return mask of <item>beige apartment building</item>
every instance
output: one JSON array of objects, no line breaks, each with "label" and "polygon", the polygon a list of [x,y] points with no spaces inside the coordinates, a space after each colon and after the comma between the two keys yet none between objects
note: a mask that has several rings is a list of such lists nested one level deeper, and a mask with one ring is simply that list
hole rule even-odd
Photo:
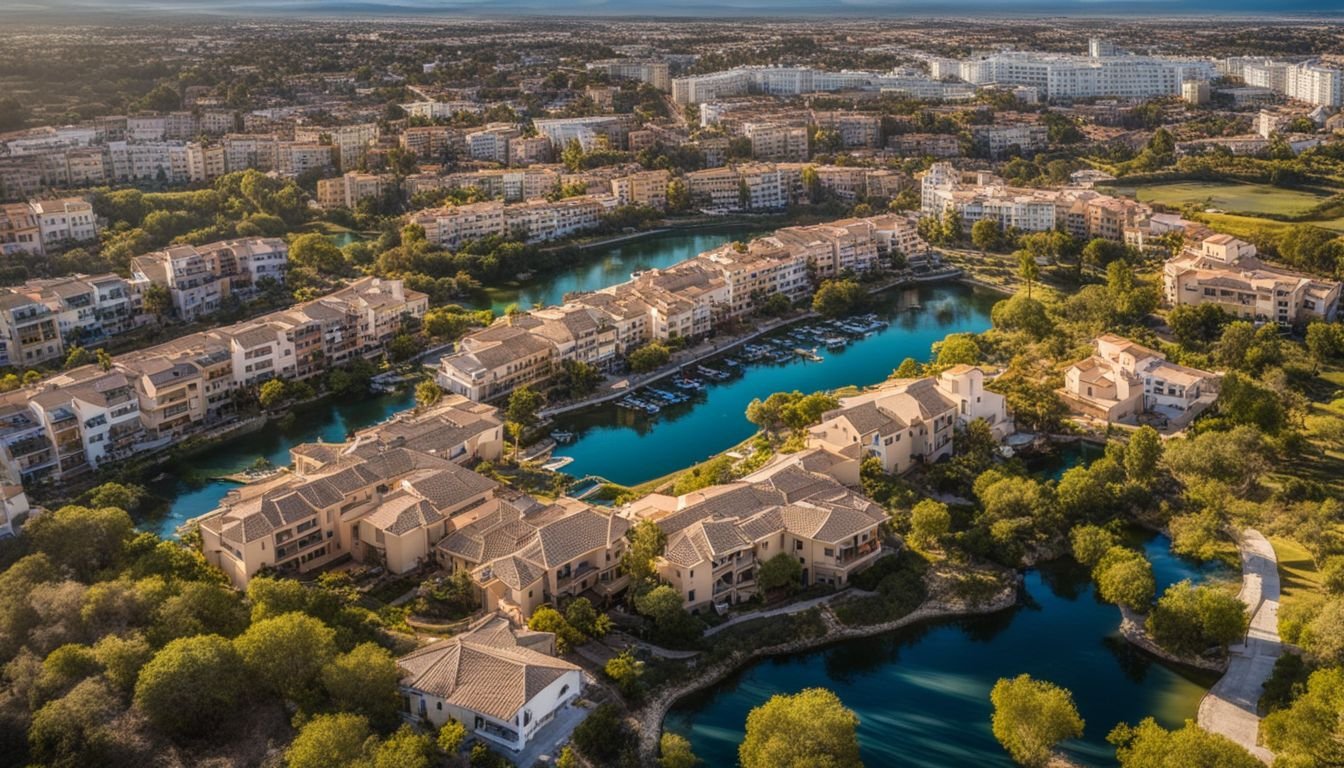
[{"label": "beige apartment building", "polygon": [[375,174],[352,171],[333,179],[322,179],[317,182],[317,202],[321,208],[329,210],[339,208],[354,209],[362,200],[379,198],[395,186],[395,178],[389,174]]},{"label": "beige apartment building", "polygon": [[411,415],[361,433],[345,444],[304,444],[293,449],[294,471],[238,488],[226,496],[219,508],[200,519],[204,555],[241,590],[262,567],[293,575],[306,572],[347,556],[361,562],[376,562],[394,573],[404,573],[432,560],[433,546],[453,528],[469,524],[495,510],[498,484],[455,463],[476,458],[496,458],[502,450],[502,425],[495,410],[457,398],[447,398],[428,412]]},{"label": "beige apartment building", "polygon": [[870,456],[878,457],[886,473],[903,474],[918,463],[931,463],[952,454],[956,425],[982,418],[998,439],[1005,437],[1014,430],[1003,397],[984,388],[984,372],[977,367],[959,364],[931,378],[887,381],[869,391],[841,400],[841,407],[824,415],[821,422],[809,430],[807,444],[845,457],[857,465]]},{"label": "beige apartment building", "polygon": [[1255,322],[1274,322],[1281,326],[1302,325],[1314,319],[1335,320],[1342,286],[1338,281],[1315,279],[1294,271],[1268,265],[1259,259],[1254,245],[1225,234],[1207,237],[1195,248],[1188,248],[1165,264],[1163,270],[1164,299],[1169,306],[1214,303],[1234,317]]},{"label": "beige apartment building", "polygon": [[757,571],[764,562],[781,555],[799,559],[804,584],[847,585],[852,575],[872,564],[882,553],[880,530],[887,513],[878,505],[835,480],[826,467],[835,458],[814,450],[782,458],[735,483],[710,487],[678,498],[654,494],[631,504],[628,513],[632,518],[653,520],[667,537],[664,553],[657,561],[658,576],[681,594],[686,608],[695,611],[711,607],[720,610],[753,597],[757,592]]},{"label": "beige apartment building", "polygon": [[662,210],[667,207],[667,190],[671,174],[665,170],[654,170],[641,172],[611,179],[611,192],[619,205],[640,205]]}]

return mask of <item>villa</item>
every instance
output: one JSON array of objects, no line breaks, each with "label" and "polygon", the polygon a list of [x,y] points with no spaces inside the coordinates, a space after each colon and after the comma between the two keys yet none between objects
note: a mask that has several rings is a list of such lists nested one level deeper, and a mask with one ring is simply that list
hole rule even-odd
[{"label": "villa", "polygon": [[1070,366],[1065,373],[1065,387],[1059,392],[1074,414],[1101,419],[1109,422],[1136,423],[1143,413],[1157,417],[1166,427],[1182,428],[1216,400],[1218,375],[1167,361],[1161,353],[1112,334],[1106,334],[1095,340],[1095,354]]},{"label": "villa", "polygon": [[440,727],[451,718],[463,724],[473,736],[515,752],[522,750],[541,728],[552,721],[558,712],[576,700],[584,690],[582,668],[555,657],[555,634],[515,628],[503,615],[491,613],[473,623],[464,633],[429,644],[398,659],[404,715]]}]

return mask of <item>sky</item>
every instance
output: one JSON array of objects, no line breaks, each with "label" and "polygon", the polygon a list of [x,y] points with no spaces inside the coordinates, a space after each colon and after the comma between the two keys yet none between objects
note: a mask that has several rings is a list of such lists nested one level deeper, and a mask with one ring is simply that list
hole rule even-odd
[{"label": "sky", "polygon": [[736,17],[753,16],[945,16],[973,12],[978,15],[1071,16],[1235,15],[1285,14],[1344,15],[1344,3],[1339,0],[686,0],[674,4],[661,0],[0,0],[0,8],[19,13],[79,14],[176,13],[233,15],[366,16],[441,15],[445,16],[527,14],[531,15]]}]

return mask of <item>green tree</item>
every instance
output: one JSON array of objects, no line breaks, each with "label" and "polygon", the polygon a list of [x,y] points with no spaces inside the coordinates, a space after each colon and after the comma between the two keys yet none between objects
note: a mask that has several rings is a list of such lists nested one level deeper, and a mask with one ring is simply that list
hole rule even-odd
[{"label": "green tree", "polygon": [[1308,681],[1306,692],[1295,700],[1291,706],[1268,715],[1260,725],[1266,745],[1275,753],[1275,764],[1296,768],[1344,765],[1344,670],[1336,666],[1313,672]]},{"label": "green tree", "polygon": [[702,762],[693,752],[689,741],[678,734],[665,730],[660,737],[659,750],[658,768],[695,768]]},{"label": "green tree", "polygon": [[947,505],[932,499],[925,498],[918,503],[911,509],[911,537],[922,546],[929,546],[938,544],[950,531],[951,523],[951,516]]},{"label": "green tree", "polygon": [[340,710],[360,714],[376,725],[387,727],[396,722],[401,701],[398,687],[401,675],[394,657],[385,649],[372,642],[367,642],[358,645],[348,652],[334,657],[321,671],[321,680],[334,705]]},{"label": "green tree", "polygon": [[32,756],[41,765],[62,768],[126,764],[134,758],[122,743],[113,721],[124,711],[116,693],[103,681],[97,678],[90,678],[80,683],[62,697],[46,703],[34,713],[28,732],[28,741]]},{"label": "green tree", "polygon": [[210,732],[233,715],[244,692],[244,677],[240,675],[241,659],[228,640],[216,635],[201,635],[172,641],[165,646],[141,669],[135,687],[134,704],[160,730],[172,736],[193,736]]},{"label": "green tree", "polygon": [[145,493],[144,488],[140,486],[115,482],[106,482],[94,488],[89,494],[89,505],[95,508],[102,508],[111,507],[127,511],[133,511],[138,506]]},{"label": "green tree", "polygon": [[1193,655],[1202,653],[1211,646],[1217,645],[1223,648],[1245,635],[1249,621],[1244,604],[1234,595],[1218,587],[1206,585],[1194,586],[1188,581],[1181,581],[1168,588],[1157,602],[1146,622],[1147,630],[1158,644],[1178,654]]},{"label": "green tree", "polygon": [[255,622],[233,642],[246,669],[256,683],[289,700],[306,701],[324,668],[336,656],[335,632],[319,620],[302,613],[292,612]]},{"label": "green tree", "polygon": [[1163,446],[1160,436],[1153,427],[1145,425],[1131,433],[1129,440],[1125,447],[1124,464],[1128,478],[1144,487],[1150,486],[1162,455]]},{"label": "green tree", "polygon": [[1118,545],[1118,539],[1112,532],[1095,525],[1078,525],[1073,528],[1070,534],[1071,550],[1074,557],[1079,563],[1090,568],[1095,567],[1106,553]]},{"label": "green tree", "polygon": [[972,225],[971,234],[971,240],[975,247],[982,251],[998,250],[1002,246],[1003,236],[1002,227],[996,219],[986,218],[978,221]]},{"label": "green tree", "polygon": [[858,768],[862,767],[856,730],[858,717],[843,705],[834,692],[819,688],[810,688],[793,695],[775,694],[764,704],[751,710],[746,721],[745,737],[739,748],[739,759],[743,768]]},{"label": "green tree", "polygon": [[418,408],[428,408],[436,404],[441,400],[443,393],[442,389],[433,379],[428,379],[419,383],[415,390],[415,401]]},{"label": "green tree", "polygon": [[1220,336],[1223,328],[1232,318],[1216,304],[1181,304],[1171,309],[1167,314],[1167,324],[1181,345],[1193,349],[1199,349]]},{"label": "green tree", "polygon": [[605,675],[616,683],[623,694],[628,697],[632,697],[638,693],[640,686],[640,679],[643,673],[643,662],[636,659],[631,651],[628,649],[606,661],[603,670]]},{"label": "green tree", "polygon": [[1311,659],[1321,664],[1332,665],[1344,664],[1344,599],[1330,599],[1320,606],[1301,630],[1298,639],[1298,643]]},{"label": "green tree", "polygon": [[434,768],[438,763],[437,759],[435,739],[428,734],[418,732],[408,725],[403,724],[397,731],[377,745],[372,754],[372,768]]},{"label": "green tree", "polygon": [[536,424],[538,419],[538,413],[544,404],[544,397],[527,385],[515,389],[509,396],[505,410],[506,427],[514,438],[515,456],[518,452],[521,438],[525,432]]},{"label": "green tree", "polygon": [[117,563],[133,531],[133,523],[126,511],[113,507],[91,508],[69,505],[31,519],[24,525],[24,533],[34,550],[45,554],[56,567],[66,569],[81,579],[89,579],[96,573]]},{"label": "green tree", "polygon": [[1155,590],[1155,582],[1151,565],[1142,554],[1124,547],[1117,546],[1110,549],[1099,561],[1093,572],[1099,595],[1105,600],[1138,611],[1144,611],[1152,601]]},{"label": "green tree", "polygon": [[583,643],[586,639],[582,633],[568,623],[563,614],[551,607],[543,605],[536,609],[528,621],[528,628],[535,631],[555,633],[556,639],[557,651],[562,654],[567,653],[574,647]]},{"label": "green tree", "polygon": [[308,233],[296,237],[289,246],[288,261],[292,266],[310,269],[322,275],[340,276],[348,272],[344,254],[330,239],[320,233]]},{"label": "green tree", "polygon": [[789,554],[781,552],[761,563],[757,570],[757,581],[759,589],[764,593],[769,593],[782,590],[790,594],[801,587],[802,567],[796,558]]},{"label": "green tree", "polygon": [[366,745],[371,735],[368,722],[363,717],[348,713],[317,715],[302,726],[285,752],[286,768],[363,768],[367,765],[366,756]]},{"label": "green tree", "polygon": [[154,316],[156,321],[160,321],[172,312],[174,307],[172,295],[167,286],[159,283],[151,283],[144,291],[142,298],[142,306],[145,312]]},{"label": "green tree", "polygon": [[823,281],[814,294],[812,302],[813,311],[825,317],[834,318],[850,314],[862,306],[867,301],[867,293],[858,281],[850,279],[832,279]]},{"label": "green tree", "polygon": [[948,367],[960,364],[974,365],[980,361],[981,351],[974,334],[966,333],[956,333],[945,336],[943,340],[931,345],[937,366]]},{"label": "green tree", "polygon": [[636,373],[644,373],[656,370],[667,364],[671,355],[670,351],[663,343],[652,341],[627,354],[627,363],[632,371]]},{"label": "green tree", "polygon": [[1026,286],[1026,296],[1030,299],[1033,285],[1039,278],[1040,269],[1033,254],[1026,250],[1020,250],[1015,253],[1018,275]]},{"label": "green tree", "polygon": [[1198,512],[1172,517],[1169,523],[1172,541],[1172,551],[1180,555],[1203,561],[1213,560],[1218,555],[1222,542],[1222,519],[1216,510],[1210,508]]},{"label": "green tree", "polygon": [[666,538],[661,529],[651,520],[645,518],[632,525],[627,534],[631,544],[622,555],[621,568],[637,583],[645,583],[653,581],[657,574],[655,562],[656,558],[663,553]]},{"label": "green tree", "polygon": [[1025,766],[1038,767],[1047,765],[1052,757],[1054,748],[1059,742],[1082,736],[1084,725],[1069,691],[1046,681],[1040,681],[1024,674],[1012,679],[1001,678],[991,691],[990,699],[993,706],[992,731],[995,737],[1017,763]]},{"label": "green tree", "polygon": [[449,718],[439,730],[436,740],[438,748],[445,754],[451,757],[459,753],[467,736],[466,726],[459,721]]},{"label": "green tree", "polygon": [[258,392],[258,402],[264,409],[271,409],[284,402],[287,397],[287,388],[284,380],[277,378],[273,378],[261,383]]},{"label": "green tree", "polygon": [[1239,745],[1224,736],[1208,732],[1188,719],[1179,730],[1167,731],[1152,718],[1146,718],[1135,727],[1121,723],[1108,735],[1108,741],[1117,747],[1117,755],[1121,768],[1168,768],[1174,766],[1185,768],[1260,768],[1263,764]]},{"label": "green tree", "polygon": [[99,639],[92,650],[107,680],[126,694],[132,694],[140,671],[143,667],[154,655],[153,649],[140,633],[129,633],[125,635],[110,634]]}]

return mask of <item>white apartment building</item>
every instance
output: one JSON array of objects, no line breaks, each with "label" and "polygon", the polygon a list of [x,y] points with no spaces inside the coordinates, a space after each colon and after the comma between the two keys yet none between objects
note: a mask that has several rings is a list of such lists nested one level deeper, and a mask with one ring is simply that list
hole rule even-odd
[{"label": "white apartment building", "polygon": [[467,133],[465,139],[469,156],[473,159],[504,163],[508,163],[510,141],[521,136],[522,132],[516,125],[508,123],[491,123],[480,130]]},{"label": "white apartment building", "polygon": [[709,74],[672,79],[673,100],[679,104],[696,104],[751,93],[762,93],[775,96],[794,96],[808,93],[850,90],[892,91],[930,99],[962,99],[974,92],[963,84],[938,82],[913,73],[896,71],[886,74],[849,70],[834,72],[805,67],[775,67],[747,66]]},{"label": "white apartment building", "polygon": [[1293,63],[1276,61],[1269,59],[1231,59],[1223,61],[1221,68],[1232,75],[1239,71],[1248,86],[1268,89],[1289,98],[1320,106],[1335,107],[1344,105],[1344,71],[1314,62]]},{"label": "white apartment building", "polygon": [[[1204,60],[1125,55],[1090,56],[1010,51],[991,54],[959,62],[957,74],[963,80],[976,85],[1003,84],[1033,87],[1047,99],[1066,99],[1102,97],[1142,100],[1157,96],[1180,95],[1182,83],[1187,80],[1212,80],[1217,74],[1212,62]],[[939,64],[939,73],[951,67]]]},{"label": "white apartment building", "polygon": [[246,295],[255,290],[258,282],[268,278],[283,283],[289,246],[280,238],[254,238],[219,242],[200,246],[180,245],[132,258],[133,280],[142,285],[155,284],[166,286],[172,295],[175,315],[183,321],[190,322],[219,310],[223,299],[233,293]]},{"label": "white apartment building", "polygon": [[647,83],[662,91],[670,91],[671,81],[668,62],[645,59],[610,59],[586,63],[587,71],[600,71],[613,78],[630,79]]},{"label": "white apartment building", "polygon": [[560,152],[573,141],[577,141],[586,152],[604,146],[614,149],[624,149],[632,122],[629,115],[601,115],[571,118],[533,119],[533,124],[539,133],[549,139],[555,152]]}]

